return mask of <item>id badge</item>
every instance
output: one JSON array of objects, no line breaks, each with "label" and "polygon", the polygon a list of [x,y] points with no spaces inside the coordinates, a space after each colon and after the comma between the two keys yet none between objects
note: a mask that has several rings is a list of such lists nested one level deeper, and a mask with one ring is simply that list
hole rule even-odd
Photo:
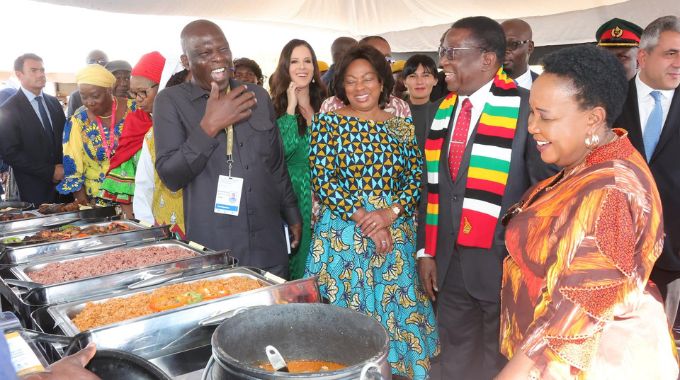
[{"label": "id badge", "polygon": [[219,175],[214,211],[216,213],[237,216],[239,213],[240,201],[242,193],[243,182],[242,178]]}]

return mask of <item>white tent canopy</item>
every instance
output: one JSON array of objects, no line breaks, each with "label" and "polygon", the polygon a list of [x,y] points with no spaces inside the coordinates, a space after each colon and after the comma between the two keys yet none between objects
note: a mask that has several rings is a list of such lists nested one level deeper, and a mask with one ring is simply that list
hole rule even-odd
[{"label": "white tent canopy", "polygon": [[76,72],[83,64],[87,52],[96,48],[104,50],[111,59],[126,59],[132,64],[144,53],[157,49],[167,57],[169,66],[175,66],[180,55],[179,34],[185,24],[195,18],[208,18],[218,23],[224,30],[235,57],[247,56],[258,61],[267,75],[275,68],[281,48],[292,38],[306,39],[314,48],[319,58],[330,62],[330,44],[338,36],[347,35],[359,38],[366,35],[379,34],[388,38],[394,52],[435,51],[441,34],[458,18],[474,15],[485,15],[499,20],[516,17],[525,19],[532,25],[536,46],[593,41],[595,31],[599,25],[613,17],[624,18],[644,26],[657,17],[669,14],[678,14],[677,0],[572,0],[567,2],[519,0],[482,0],[476,1],[428,0],[137,0],[3,0],[0,6],[4,16],[0,28],[4,40],[0,59],[0,71],[10,71],[15,57],[28,51],[42,55],[48,72]]}]

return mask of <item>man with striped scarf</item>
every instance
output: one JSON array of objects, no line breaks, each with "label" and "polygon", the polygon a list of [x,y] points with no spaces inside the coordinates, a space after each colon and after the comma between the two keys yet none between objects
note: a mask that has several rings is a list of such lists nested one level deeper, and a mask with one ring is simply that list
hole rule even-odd
[{"label": "man with striped scarf", "polygon": [[506,361],[499,352],[499,316],[502,261],[507,254],[504,244],[504,228],[501,223],[502,214],[516,202],[530,185],[553,174],[541,160],[536,144],[527,131],[528,108],[528,92],[518,86],[502,69],[506,45],[504,31],[498,23],[486,17],[471,17],[458,20],[447,33],[439,50],[440,62],[444,70],[449,93],[439,104],[426,141],[427,187],[421,202],[418,236],[418,264],[421,280],[428,296],[436,302],[438,324],[443,352],[432,370],[432,378],[486,380],[496,376]]}]

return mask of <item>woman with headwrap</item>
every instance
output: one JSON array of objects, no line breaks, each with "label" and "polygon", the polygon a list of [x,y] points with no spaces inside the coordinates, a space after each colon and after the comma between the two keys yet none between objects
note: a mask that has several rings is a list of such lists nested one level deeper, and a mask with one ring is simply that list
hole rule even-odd
[{"label": "woman with headwrap", "polygon": [[109,170],[101,186],[100,197],[120,204],[125,215],[133,217],[133,208],[132,204],[135,188],[135,177],[144,137],[152,125],[152,115],[153,104],[165,63],[165,59],[159,52],[152,52],[142,56],[131,72],[129,96],[136,101],[138,108],[127,115],[125,119],[123,131],[120,137],[118,148],[110,163]]},{"label": "woman with headwrap", "polygon": [[118,148],[119,141],[127,114],[136,110],[136,102],[131,99],[114,97],[112,91],[116,78],[101,65],[91,64],[77,72],[76,78],[83,105],[67,122],[64,129],[63,150],[64,179],[57,185],[57,191],[62,194],[72,194],[79,203],[96,203],[102,205],[108,205],[113,203],[99,197],[101,185],[109,169],[111,159]]}]

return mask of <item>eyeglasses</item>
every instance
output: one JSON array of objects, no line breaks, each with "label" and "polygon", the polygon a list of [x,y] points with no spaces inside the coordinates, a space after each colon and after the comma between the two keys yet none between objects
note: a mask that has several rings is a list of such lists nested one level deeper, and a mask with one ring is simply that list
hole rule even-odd
[{"label": "eyeglasses", "polygon": [[531,41],[530,39],[526,39],[528,40],[518,41],[506,41],[506,50],[510,51],[514,51],[518,49],[521,46]]},{"label": "eyeglasses", "polygon": [[455,55],[455,51],[472,50],[478,49],[483,52],[487,50],[484,49],[479,47],[448,47],[440,46],[438,49],[438,54],[440,59],[444,58],[445,57],[449,60],[453,60]]},{"label": "eyeglasses", "polygon": [[385,56],[385,59],[390,65],[395,63],[396,61],[397,60],[390,56]]},{"label": "eyeglasses", "polygon": [[131,99],[135,99],[138,97],[143,100],[147,98],[149,90],[153,89],[153,88],[158,86],[158,84],[155,84],[150,87],[146,89],[138,91],[131,91],[133,90],[128,91],[128,94]]}]

